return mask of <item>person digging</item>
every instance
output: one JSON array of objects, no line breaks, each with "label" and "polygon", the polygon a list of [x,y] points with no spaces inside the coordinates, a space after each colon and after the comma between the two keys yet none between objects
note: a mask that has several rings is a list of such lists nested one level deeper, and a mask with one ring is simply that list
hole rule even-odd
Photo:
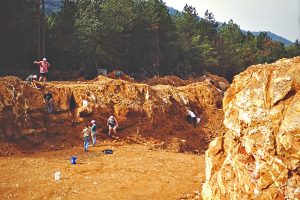
[{"label": "person digging", "polygon": [[194,127],[196,127],[197,123],[197,118],[194,112],[188,109],[186,110],[187,114],[186,112],[187,115],[186,116],[189,123],[193,123]]},{"label": "person digging", "polygon": [[26,82],[30,85],[34,87],[35,89],[39,89],[36,84],[37,76],[38,75],[30,75],[26,78]]}]

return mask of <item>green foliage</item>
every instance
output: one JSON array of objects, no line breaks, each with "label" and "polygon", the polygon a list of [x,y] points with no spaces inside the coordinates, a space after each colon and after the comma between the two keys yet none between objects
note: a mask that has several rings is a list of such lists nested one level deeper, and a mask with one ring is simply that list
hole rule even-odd
[{"label": "green foliage", "polygon": [[64,61],[71,57],[72,53],[73,46],[74,40],[74,33],[75,15],[77,11],[75,2],[71,0],[64,0],[60,13],[52,13],[48,16],[47,21],[47,42],[48,46],[47,48],[49,53],[48,55],[52,58],[52,62],[55,63],[57,67],[64,68],[64,65],[70,63]]},{"label": "green foliage", "polygon": [[287,54],[289,57],[293,57],[298,56],[300,55],[300,44],[298,39],[297,39],[294,44],[289,46],[286,48]]},{"label": "green foliage", "polygon": [[225,23],[221,25],[220,29],[219,27],[219,32],[221,39],[223,43],[223,47],[221,53],[221,63],[223,63],[223,66],[222,75],[228,78],[235,74],[236,74],[243,70],[242,67],[243,67],[242,63],[243,59],[242,55],[243,51],[243,35],[238,25],[234,23],[231,19],[228,24]]},{"label": "green foliage", "polygon": [[256,39],[257,43],[256,43],[258,50],[256,53],[257,61],[259,63],[268,63],[273,62],[285,56],[286,54],[286,50],[283,44],[278,42],[272,41],[267,35],[267,33],[260,33]]},{"label": "green foliage", "polygon": [[176,29],[177,43],[179,51],[179,60],[183,74],[191,73],[196,66],[200,63],[200,58],[201,48],[199,32],[200,28],[200,24],[198,15],[194,7],[186,5],[183,10],[182,14],[177,14],[174,19],[176,25]]},{"label": "green foliage", "polygon": [[[57,12],[46,15],[46,50],[47,56],[53,66],[59,71],[77,70],[84,67],[86,73],[96,74],[96,67],[98,66],[112,70],[117,67],[128,73],[145,72],[149,75],[164,75],[168,74],[187,75],[191,73],[201,73],[208,71],[223,76],[231,80],[234,75],[246,69],[247,66],[258,63],[272,62],[283,57],[292,57],[300,55],[300,44],[298,40],[292,45],[285,47],[282,43],[274,42],[269,38],[267,33],[261,33],[255,36],[250,33],[243,33],[237,24],[231,20],[227,23],[220,24],[215,21],[213,13],[206,11],[203,18],[199,17],[195,8],[188,5],[185,6],[183,11],[170,16],[168,9],[162,0],[63,0],[61,9]],[[37,44],[37,11],[38,6],[36,0],[9,0],[0,2],[0,27],[2,31],[0,39],[0,66],[13,65],[26,65],[35,59]]]},{"label": "green foliage", "polygon": [[0,39],[0,66],[2,67],[6,65],[11,66],[15,65],[19,65],[25,62],[26,64],[31,63],[32,59],[34,58],[36,45],[37,28],[36,27],[38,22],[36,16],[37,4],[35,0],[6,0],[4,1],[0,1],[0,28],[1,32]]}]

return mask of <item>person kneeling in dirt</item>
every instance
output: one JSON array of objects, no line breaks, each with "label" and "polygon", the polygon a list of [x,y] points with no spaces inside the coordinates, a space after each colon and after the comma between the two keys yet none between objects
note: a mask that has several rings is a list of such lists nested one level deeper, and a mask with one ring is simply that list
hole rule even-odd
[{"label": "person kneeling in dirt", "polygon": [[53,97],[52,93],[48,91],[44,96],[44,98],[46,102],[46,108],[49,113],[51,113],[53,109]]},{"label": "person kneeling in dirt", "polygon": [[196,127],[197,123],[197,118],[194,112],[188,109],[187,110],[187,118],[188,122],[193,123],[194,127]]},{"label": "person kneeling in dirt", "polygon": [[[118,123],[115,117],[114,116],[110,116],[107,121],[107,125],[109,130],[108,135],[114,138],[117,138],[116,134],[117,134],[116,130],[118,126]],[[112,132],[113,130],[114,134],[112,136]]]},{"label": "person kneeling in dirt", "polygon": [[26,82],[30,85],[32,85],[35,89],[39,89],[38,88],[35,82],[36,82],[37,76],[38,75],[30,75],[26,78]]},{"label": "person kneeling in dirt", "polygon": [[89,125],[85,125],[85,127],[82,132],[83,133],[84,147],[84,151],[88,151],[89,143],[89,138],[91,130],[90,131]]},{"label": "person kneeling in dirt", "polygon": [[92,126],[90,127],[91,131],[92,141],[92,145],[95,146],[96,142],[96,127],[97,129],[95,120],[92,120],[91,122]]}]

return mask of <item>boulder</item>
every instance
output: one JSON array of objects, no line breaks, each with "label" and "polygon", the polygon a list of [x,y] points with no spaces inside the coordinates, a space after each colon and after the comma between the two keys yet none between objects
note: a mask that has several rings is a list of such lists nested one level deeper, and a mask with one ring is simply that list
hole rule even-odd
[{"label": "boulder", "polygon": [[205,154],[206,164],[206,181],[202,188],[202,195],[203,199],[294,199],[300,199],[300,103],[300,56],[292,59],[282,59],[272,64],[258,65],[251,66],[245,71],[235,77],[232,84],[225,94],[223,102],[224,118],[224,124],[227,129],[225,134],[214,139],[210,144],[208,149]]}]

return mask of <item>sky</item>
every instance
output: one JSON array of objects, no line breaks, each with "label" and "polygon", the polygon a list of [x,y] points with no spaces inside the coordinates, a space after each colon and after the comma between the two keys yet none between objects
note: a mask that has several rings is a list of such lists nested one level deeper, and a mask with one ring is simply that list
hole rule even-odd
[{"label": "sky", "polygon": [[214,14],[215,19],[219,22],[227,22],[231,19],[242,29],[248,31],[270,31],[291,41],[294,42],[297,38],[300,39],[300,0],[163,0],[167,6],[172,7],[177,10],[182,11],[185,5],[186,4],[195,7],[199,16],[202,17],[207,9]]}]

